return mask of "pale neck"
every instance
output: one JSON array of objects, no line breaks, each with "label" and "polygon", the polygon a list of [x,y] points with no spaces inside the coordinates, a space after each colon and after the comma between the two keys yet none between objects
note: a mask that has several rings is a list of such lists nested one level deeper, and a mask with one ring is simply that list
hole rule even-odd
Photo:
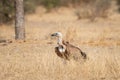
[{"label": "pale neck", "polygon": [[57,43],[58,45],[62,45],[62,37],[58,37],[58,42]]}]

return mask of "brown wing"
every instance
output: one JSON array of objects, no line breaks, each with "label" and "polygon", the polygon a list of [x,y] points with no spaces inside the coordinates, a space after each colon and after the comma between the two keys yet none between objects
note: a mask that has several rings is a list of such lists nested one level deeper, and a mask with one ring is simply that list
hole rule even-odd
[{"label": "brown wing", "polygon": [[63,44],[66,45],[66,50],[69,54],[71,58],[73,58],[77,60],[82,57],[82,58],[86,59],[86,54],[84,52],[83,53],[81,49],[77,47],[72,45],[68,42],[63,41]]}]

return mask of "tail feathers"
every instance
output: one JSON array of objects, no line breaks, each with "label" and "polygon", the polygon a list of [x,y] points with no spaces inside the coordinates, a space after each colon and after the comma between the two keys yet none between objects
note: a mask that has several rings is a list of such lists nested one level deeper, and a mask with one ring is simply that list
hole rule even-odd
[{"label": "tail feathers", "polygon": [[86,53],[81,51],[81,54],[85,60],[87,57]]}]

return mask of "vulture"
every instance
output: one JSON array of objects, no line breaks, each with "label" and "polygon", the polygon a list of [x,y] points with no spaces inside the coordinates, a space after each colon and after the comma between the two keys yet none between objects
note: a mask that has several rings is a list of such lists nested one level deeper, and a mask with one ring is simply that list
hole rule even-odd
[{"label": "vulture", "polygon": [[63,40],[62,33],[58,32],[51,34],[52,37],[56,37],[58,39],[57,42],[57,47],[55,47],[55,53],[60,57],[66,60],[71,60],[72,59],[76,61],[83,59],[81,60],[83,60],[87,58],[86,52],[85,54],[80,48],[79,48],[73,45],[68,42],[66,42]]}]

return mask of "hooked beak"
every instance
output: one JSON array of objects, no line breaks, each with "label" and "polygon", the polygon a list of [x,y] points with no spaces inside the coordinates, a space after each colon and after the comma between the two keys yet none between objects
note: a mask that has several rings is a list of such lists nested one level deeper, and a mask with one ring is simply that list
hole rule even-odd
[{"label": "hooked beak", "polygon": [[56,36],[56,34],[54,33],[52,34],[50,35],[52,36]]}]

